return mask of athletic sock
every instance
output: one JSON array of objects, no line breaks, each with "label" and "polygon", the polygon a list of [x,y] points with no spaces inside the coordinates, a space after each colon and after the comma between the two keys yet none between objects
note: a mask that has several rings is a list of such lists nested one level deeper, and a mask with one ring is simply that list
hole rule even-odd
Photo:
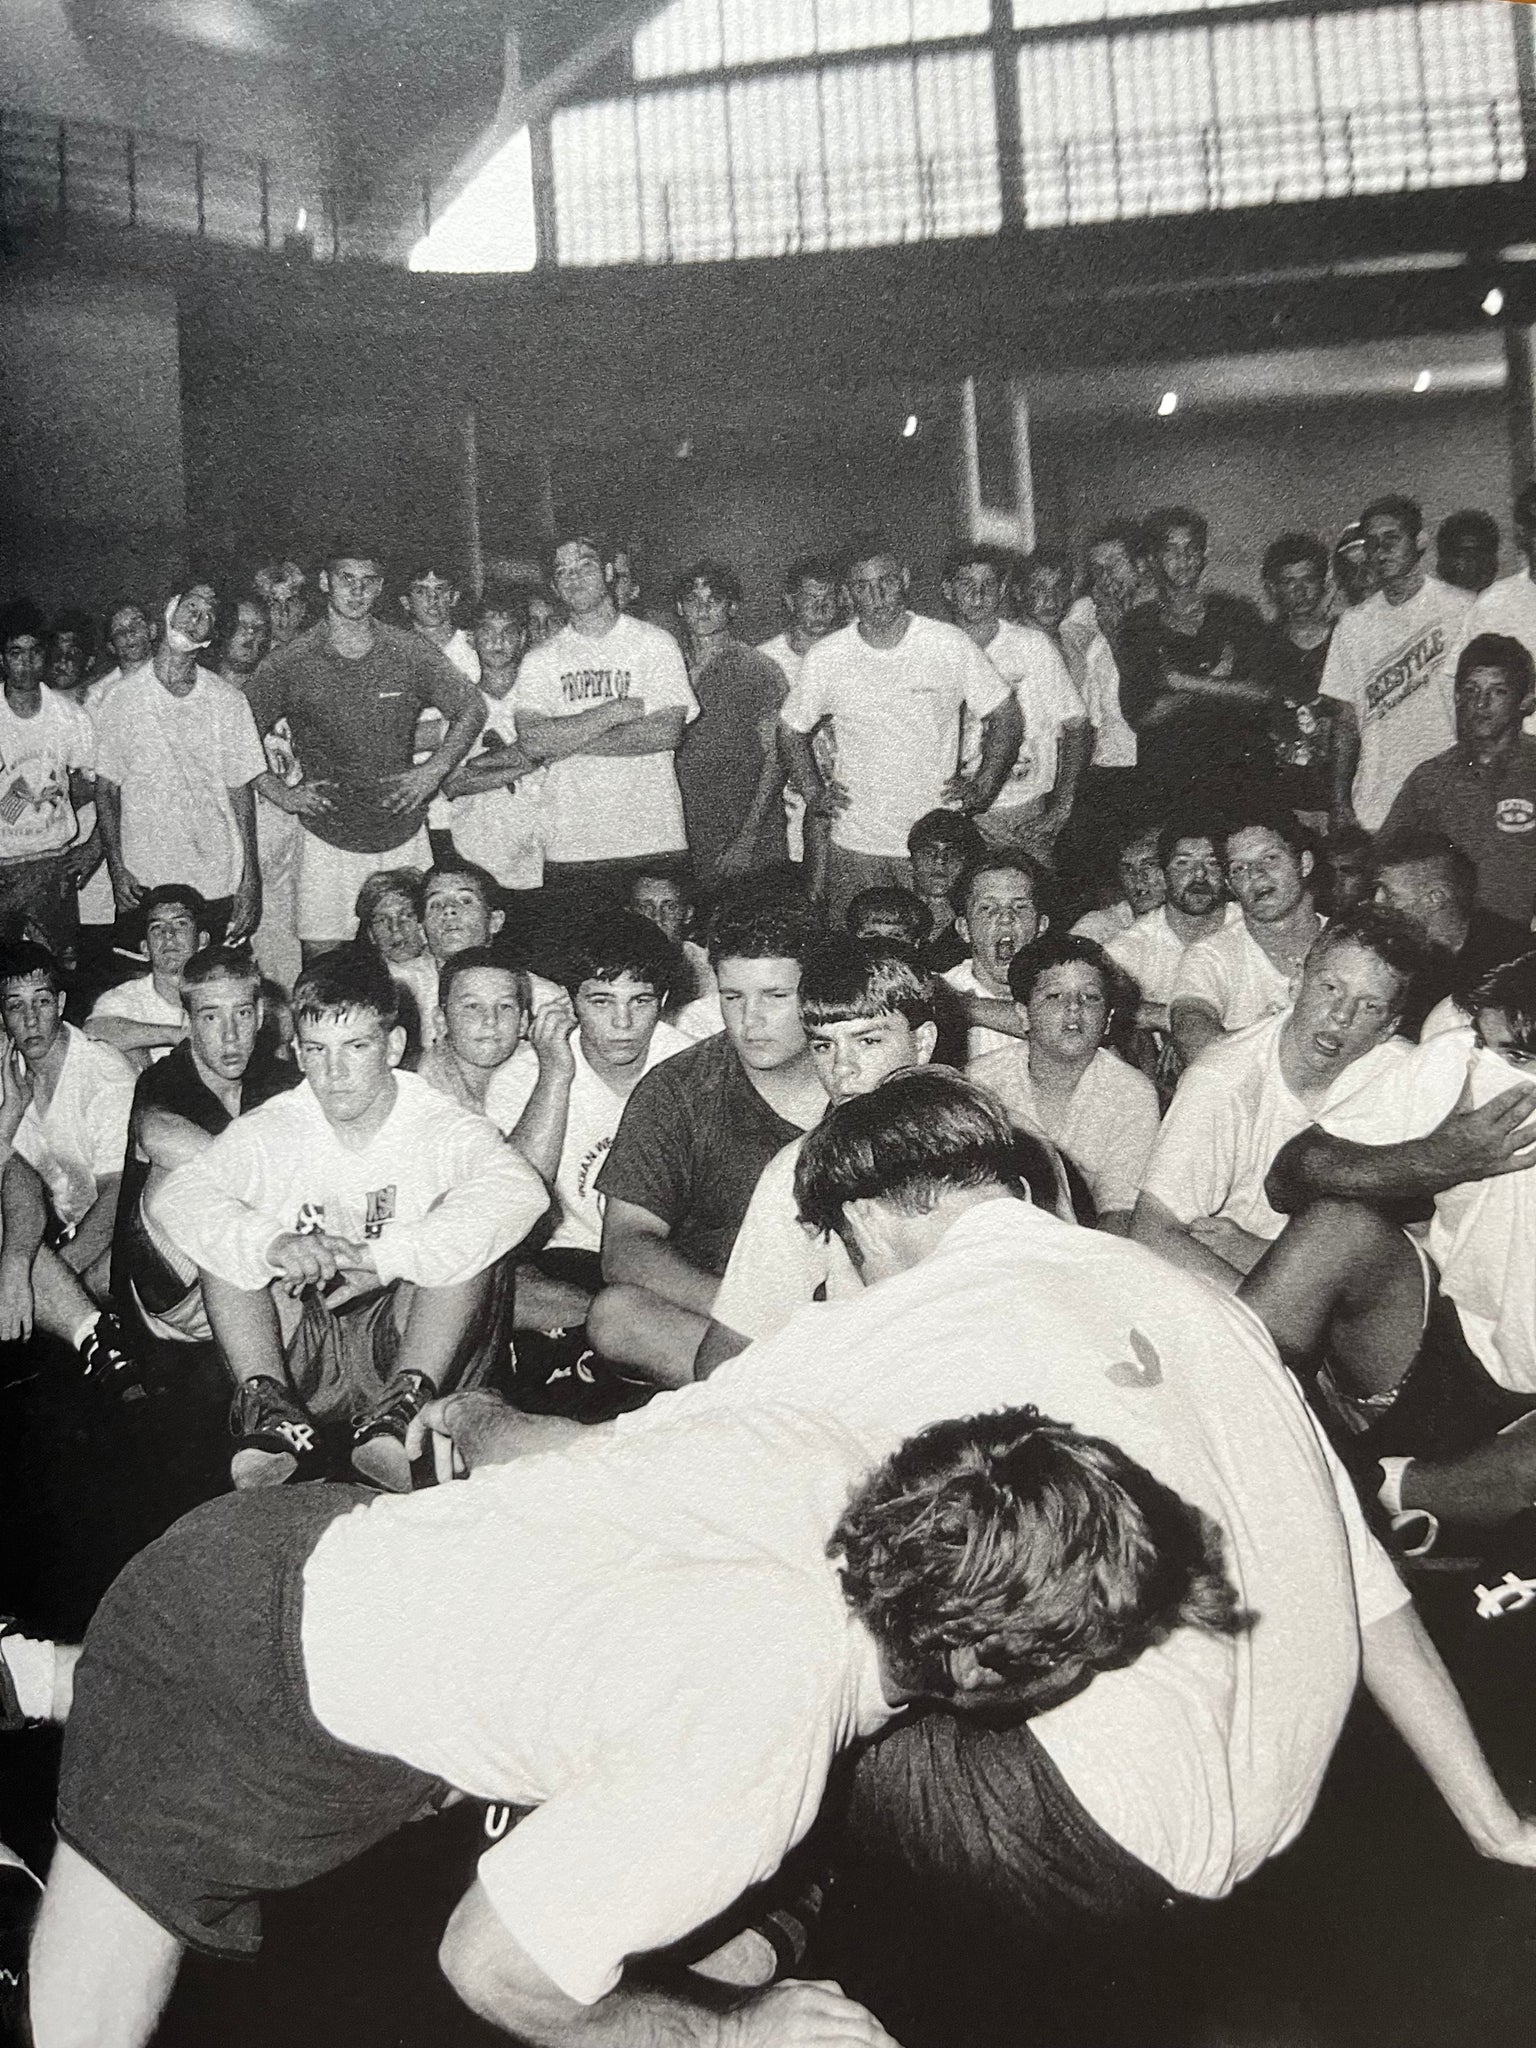
[{"label": "athletic sock", "polygon": [[77,1351],[81,1350],[87,1338],[96,1327],[101,1318],[101,1311],[93,1308],[81,1321],[71,1335],[71,1343]]},{"label": "athletic sock", "polygon": [[20,1712],[29,1720],[48,1720],[52,1714],[56,1668],[56,1645],[50,1640],[33,1639],[17,1634],[8,1634],[0,1642],[0,1656],[5,1663],[15,1689]]}]

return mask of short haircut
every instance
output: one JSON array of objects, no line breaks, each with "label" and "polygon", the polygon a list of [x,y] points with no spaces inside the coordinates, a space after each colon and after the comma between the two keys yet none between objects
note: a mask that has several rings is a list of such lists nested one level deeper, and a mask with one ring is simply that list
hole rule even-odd
[{"label": "short haircut", "polygon": [[93,650],[95,639],[95,630],[93,622],[85,611],[76,606],[61,611],[54,616],[50,624],[48,636],[50,644],[55,643],[64,633],[73,633],[81,640],[87,655]]},{"label": "short haircut", "polygon": [[139,902],[145,925],[155,911],[171,905],[176,905],[188,911],[200,929],[207,930],[207,903],[201,892],[188,883],[166,882],[154,886],[146,891]]},{"label": "short haircut", "polygon": [[1008,986],[1015,1003],[1026,1004],[1042,976],[1052,968],[1072,964],[1087,965],[1099,974],[1107,1004],[1113,1007],[1117,991],[1115,970],[1103,948],[1085,936],[1048,930],[1014,956],[1008,969]]},{"label": "short haircut", "polygon": [[1492,968],[1460,998],[1461,1007],[1474,1017],[1479,1011],[1497,1010],[1503,1013],[1510,1027],[1516,1050],[1528,1054],[1536,1052],[1536,950]]},{"label": "short haircut", "polygon": [[1154,554],[1164,547],[1173,531],[1182,529],[1191,532],[1202,553],[1207,550],[1209,538],[1209,523],[1199,511],[1187,505],[1176,504],[1154,510],[1143,523],[1143,544],[1147,551]]},{"label": "short haircut", "polygon": [[1471,913],[1476,899],[1478,876],[1476,862],[1444,835],[1428,831],[1411,833],[1405,832],[1377,843],[1372,860],[1373,873],[1378,877],[1391,870],[1412,865],[1432,865],[1440,868],[1449,886],[1456,908],[1464,915]]},{"label": "short haircut", "polygon": [[986,843],[974,820],[958,810],[935,809],[921,815],[910,828],[907,839],[909,855],[920,846],[948,846],[960,852],[970,864],[983,855]]},{"label": "short haircut", "polygon": [[719,558],[702,557],[682,570],[674,577],[671,594],[674,605],[680,609],[685,598],[690,595],[696,583],[703,582],[713,595],[724,599],[732,605],[739,605],[743,595],[740,579],[733,567]]},{"label": "short haircut", "polygon": [[1000,1103],[987,1091],[948,1068],[931,1067],[895,1074],[869,1093],[832,1107],[804,1140],[795,1170],[795,1198],[802,1222],[825,1235],[844,1231],[846,1204],[861,1199],[882,1200],[906,1214],[927,1213],[945,1191],[997,1187],[1021,1196],[1023,1189],[1013,1127]]},{"label": "short haircut", "polygon": [[529,629],[531,601],[537,597],[553,601],[539,585],[526,583],[503,583],[489,586],[473,606],[471,613],[471,629],[476,629],[489,617],[502,616],[512,619],[521,634],[526,635]]},{"label": "short haircut", "polygon": [[419,920],[423,907],[422,892],[424,876],[419,869],[409,866],[375,871],[366,878],[359,892],[354,908],[359,927],[359,935],[365,937],[369,926],[381,903],[392,895],[407,898]]},{"label": "short haircut", "polygon": [[137,598],[123,597],[112,603],[102,616],[101,635],[103,641],[110,643],[114,622],[126,612],[136,612],[153,635],[155,621],[150,608]]},{"label": "short haircut", "polygon": [[1358,523],[1362,531],[1369,520],[1375,517],[1389,517],[1401,523],[1410,536],[1416,539],[1423,535],[1423,510],[1417,501],[1403,494],[1387,493],[1372,500],[1361,512]]},{"label": "short haircut", "polygon": [[[254,590],[269,602],[279,594],[297,594],[306,586],[308,579],[302,565],[291,558],[274,558],[260,564],[253,570],[251,579]],[[336,555],[335,559],[356,559],[343,555]]]},{"label": "short haircut", "polygon": [[854,534],[839,549],[834,559],[834,572],[838,584],[846,584],[855,568],[862,563],[881,558],[888,558],[906,567],[905,555],[883,531],[871,529]]},{"label": "short haircut", "polygon": [[626,975],[653,988],[664,1010],[691,981],[687,965],[680,951],[653,922],[633,912],[617,909],[583,922],[568,943],[562,963],[561,980],[572,998],[587,981],[614,982]]},{"label": "short haircut", "polygon": [[1166,870],[1178,845],[1187,840],[1205,840],[1211,843],[1214,851],[1221,836],[1217,823],[1207,814],[1199,811],[1193,811],[1173,816],[1159,828],[1157,836],[1157,857],[1159,866]]},{"label": "short haircut", "polygon": [[456,855],[435,862],[422,878],[422,900],[423,912],[433,883],[439,879],[452,878],[469,881],[476,889],[487,912],[503,908],[501,887],[487,869]]},{"label": "short haircut", "polygon": [[1267,584],[1273,583],[1282,569],[1303,564],[1312,568],[1321,576],[1326,577],[1330,563],[1329,550],[1315,535],[1297,530],[1284,533],[1269,545],[1262,559],[1261,578]]},{"label": "short haircut", "polygon": [[558,528],[542,550],[542,558],[546,573],[552,578],[557,557],[561,549],[575,545],[587,545],[594,549],[605,572],[611,569],[616,547],[604,536],[590,528],[577,528],[570,530]]},{"label": "short haircut", "polygon": [[[903,1682],[942,1698],[954,1694],[950,1654],[970,1648],[978,1663],[1024,1693],[1059,1699],[1063,1680],[1075,1691],[1099,1671],[1124,1667],[1183,1625],[1232,1636],[1252,1625],[1224,1569],[1222,1536],[1214,1522],[1105,1439],[1087,1436],[1028,1407],[933,1424],[901,1446],[857,1491],[829,1539],[845,1597]],[[1005,1703],[1010,1720],[1021,1717],[1017,1699]]]},{"label": "short haircut", "polygon": [[184,1006],[190,994],[216,980],[227,979],[250,985],[260,991],[263,981],[262,973],[247,945],[207,947],[195,954],[182,968],[179,980]]},{"label": "short haircut", "polygon": [[1122,517],[1115,517],[1099,523],[1091,532],[1086,543],[1086,550],[1113,544],[1121,546],[1133,561],[1140,559],[1146,552],[1147,538],[1144,527],[1138,522]]},{"label": "short haircut", "polygon": [[1012,581],[1021,587],[1034,572],[1041,570],[1062,574],[1075,581],[1076,570],[1072,553],[1064,547],[1050,543],[1041,543],[1028,553],[1016,559],[1012,569]]},{"label": "short haircut", "polygon": [[971,539],[962,539],[951,544],[946,550],[941,562],[941,581],[950,582],[962,567],[985,566],[994,569],[1001,583],[1006,581],[1018,558],[1010,551],[998,545]]},{"label": "short haircut", "polygon": [[793,596],[805,583],[813,582],[835,587],[839,579],[832,560],[828,556],[808,554],[798,557],[789,564],[784,573],[781,586],[785,595]]},{"label": "short haircut", "polygon": [[1227,847],[1232,837],[1246,830],[1266,830],[1278,837],[1297,858],[1313,851],[1311,838],[1292,810],[1283,806],[1273,806],[1254,803],[1230,809],[1216,831],[1215,838],[1224,866],[1227,860]]},{"label": "short haircut", "polygon": [[1410,918],[1385,907],[1366,903],[1340,915],[1324,926],[1315,940],[1308,956],[1308,967],[1347,943],[1369,952],[1400,979],[1400,998],[1429,964],[1424,934]]},{"label": "short haircut", "polygon": [[1480,633],[1467,643],[1457,661],[1454,681],[1459,684],[1476,669],[1493,669],[1501,673],[1522,699],[1536,692],[1536,663],[1523,643],[1508,634]]},{"label": "short haircut", "polygon": [[64,993],[65,985],[62,968],[56,956],[46,947],[29,940],[17,939],[0,944],[0,994],[6,984],[36,978],[43,979],[55,993]]},{"label": "short haircut", "polygon": [[12,641],[24,637],[35,638],[40,644],[46,642],[48,635],[47,621],[40,607],[30,598],[23,596],[8,602],[0,612],[0,648]]},{"label": "short haircut", "polygon": [[819,944],[805,959],[798,997],[802,1023],[807,1032],[835,1023],[900,1014],[912,1028],[938,1022],[933,978],[921,968],[913,951],[889,941],[832,937]]},{"label": "short haircut", "polygon": [[296,1024],[318,1021],[355,1012],[373,1014],[387,1030],[398,1022],[399,1000],[397,986],[382,958],[372,948],[353,942],[324,953],[301,970],[293,988],[292,1005]]},{"label": "short haircut", "polygon": [[455,983],[464,973],[478,969],[505,972],[513,978],[519,1002],[525,1016],[532,1013],[533,1001],[531,978],[526,968],[514,958],[507,948],[498,944],[463,949],[449,958],[440,971],[438,985],[438,1006],[445,1009]]},{"label": "short haircut", "polygon": [[653,868],[639,868],[630,876],[626,900],[631,902],[639,884],[643,881],[662,882],[677,889],[683,902],[692,906],[696,898],[696,892],[691,876],[681,869],[669,868],[659,864]]},{"label": "short haircut", "polygon": [[854,936],[863,917],[883,916],[902,919],[908,928],[908,944],[919,945],[926,940],[932,928],[932,914],[926,903],[912,891],[899,886],[875,886],[859,892],[849,901],[844,919],[845,929]]},{"label": "short haircut", "polygon": [[1029,879],[1037,911],[1042,907],[1048,883],[1046,870],[1033,856],[1019,849],[1001,848],[985,851],[970,863],[951,889],[950,902],[956,917],[968,917],[968,908],[973,887],[982,875],[997,872],[1014,872]]},{"label": "short haircut", "polygon": [[820,935],[815,918],[805,905],[782,899],[765,899],[749,896],[739,899],[726,899],[717,909],[709,927],[707,954],[713,968],[728,959],[793,959],[802,963]]},{"label": "short haircut", "polygon": [[462,578],[450,555],[443,551],[417,551],[405,557],[402,567],[402,581],[407,590],[412,583],[435,574],[457,591],[463,588]]},{"label": "short haircut", "polygon": [[327,573],[342,561],[370,562],[382,575],[387,569],[386,555],[369,538],[359,534],[343,532],[329,540],[322,564]]},{"label": "short haircut", "polygon": [[1437,546],[1444,546],[1463,538],[1485,544],[1496,551],[1500,545],[1501,533],[1497,520],[1485,510],[1478,508],[1462,508],[1449,514],[1441,521],[1436,534]]}]

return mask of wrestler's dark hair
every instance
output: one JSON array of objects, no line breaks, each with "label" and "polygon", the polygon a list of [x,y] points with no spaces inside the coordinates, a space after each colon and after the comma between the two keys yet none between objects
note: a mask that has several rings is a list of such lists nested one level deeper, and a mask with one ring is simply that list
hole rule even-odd
[{"label": "wrestler's dark hair", "polygon": [[1326,578],[1330,564],[1329,550],[1315,535],[1298,530],[1285,532],[1269,545],[1264,554],[1261,566],[1261,580],[1267,584],[1273,584],[1282,569],[1304,564],[1314,569],[1320,577]]},{"label": "wrestler's dark hair", "polygon": [[914,951],[891,941],[840,936],[827,939],[805,958],[798,995],[801,1020],[808,1033],[833,1023],[900,1014],[914,1029],[937,1021],[933,980],[919,965]]},{"label": "wrestler's dark hair", "polygon": [[260,992],[264,977],[247,945],[207,946],[188,960],[180,971],[179,986],[184,1005],[191,993],[217,979],[232,979],[250,985]]},{"label": "wrestler's dark hair", "polygon": [[1108,1009],[1113,1011],[1120,993],[1116,973],[1104,949],[1087,936],[1048,930],[1014,956],[1008,970],[1009,991],[1015,1002],[1026,1005],[1042,975],[1053,968],[1071,964],[1086,965],[1098,973]]},{"label": "wrestler's dark hair", "polygon": [[372,948],[354,941],[321,955],[302,969],[293,987],[292,1006],[296,1025],[362,1012],[374,1015],[388,1030],[398,1022],[399,996],[396,984],[381,956]]},{"label": "wrestler's dark hair", "polygon": [[464,973],[476,969],[486,969],[508,973],[513,979],[519,1002],[525,1017],[531,1014],[533,1004],[532,985],[528,971],[502,943],[494,942],[486,945],[463,949],[446,960],[439,972],[438,989],[438,1007],[445,1009],[455,983]]},{"label": "wrestler's dark hair", "polygon": [[713,597],[724,599],[729,605],[740,605],[743,595],[740,577],[732,566],[719,558],[702,557],[681,570],[673,579],[671,594],[674,606],[680,610],[685,598],[692,594],[695,585],[702,582]]},{"label": "wrestler's dark hair", "polygon": [[1221,836],[1219,825],[1207,811],[1197,809],[1175,815],[1157,829],[1157,858],[1159,866],[1166,870],[1179,843],[1190,840],[1207,840],[1215,851]]},{"label": "wrestler's dark hair", "polygon": [[1199,511],[1187,505],[1175,505],[1157,508],[1147,516],[1142,525],[1143,544],[1149,556],[1161,552],[1173,530],[1185,530],[1191,533],[1202,553],[1207,550],[1209,539],[1209,522]]},{"label": "wrestler's dark hair", "polygon": [[787,566],[782,579],[782,592],[791,597],[807,582],[815,582],[835,587],[839,579],[831,559],[825,555],[807,554],[798,557]]},{"label": "wrestler's dark hair", "polygon": [[999,545],[974,539],[963,539],[948,545],[942,559],[940,572],[941,582],[951,582],[962,567],[985,566],[994,569],[1002,586],[1018,565],[1019,558],[1016,553]]},{"label": "wrestler's dark hair", "polygon": [[1389,517],[1399,522],[1414,540],[1420,539],[1423,531],[1423,515],[1421,507],[1417,501],[1403,494],[1387,493],[1372,500],[1361,512],[1357,523],[1362,532],[1367,522],[1374,517]]},{"label": "wrestler's dark hair", "polygon": [[1536,1053],[1536,950],[1493,968],[1458,999],[1461,1007],[1475,1018],[1480,1011],[1497,1010],[1503,1014],[1511,1030],[1513,1049],[1528,1055]]},{"label": "wrestler's dark hair", "polygon": [[1478,882],[1477,865],[1466,852],[1442,834],[1431,831],[1401,833],[1375,842],[1371,866],[1375,877],[1405,866],[1433,865],[1440,869],[1458,912],[1468,916],[1475,905]]},{"label": "wrestler's dark hair", "polygon": [[850,1607],[871,1632],[898,1682],[917,1692],[954,1700],[950,1653],[966,1648],[1012,1690],[1006,1712],[1016,1720],[1032,1712],[1032,1691],[1053,1702],[1081,1688],[1098,1672],[1126,1666],[1183,1625],[1234,1636],[1253,1624],[1224,1569],[1221,1534],[1212,1521],[1112,1444],[1025,1407],[933,1424],[902,1446],[859,1488],[828,1543]]},{"label": "wrestler's dark hair", "polygon": [[43,979],[55,993],[66,993],[66,985],[59,961],[47,947],[30,940],[18,938],[0,945],[0,994],[7,984],[36,978]]},{"label": "wrestler's dark hair", "polygon": [[434,862],[422,879],[422,908],[425,913],[426,900],[434,881],[440,878],[453,877],[472,882],[487,913],[503,908],[501,887],[487,869],[462,857],[451,856]]},{"label": "wrestler's dark hair", "polygon": [[916,946],[925,942],[931,930],[932,914],[927,904],[911,890],[894,885],[870,887],[857,893],[850,901],[845,912],[844,925],[850,936],[860,936],[859,927],[863,919],[872,917],[901,918],[907,927],[906,943]]},{"label": "wrestler's dark hair", "polygon": [[1311,838],[1292,810],[1283,806],[1251,804],[1235,806],[1226,812],[1215,832],[1216,847],[1225,867],[1227,859],[1227,845],[1233,836],[1246,830],[1267,830],[1282,841],[1299,861],[1302,854],[1316,852]]},{"label": "wrestler's dark hair", "polygon": [[1047,909],[1048,874],[1043,865],[1027,852],[1018,849],[1000,848],[982,852],[971,862],[952,887],[949,898],[955,917],[968,917],[970,897],[975,884],[982,875],[997,872],[1015,872],[1029,879],[1035,908],[1042,913]]},{"label": "wrestler's dark hair", "polygon": [[419,921],[423,908],[422,892],[424,879],[422,871],[414,867],[404,867],[375,871],[366,878],[357,897],[354,912],[358,925],[358,938],[366,939],[369,926],[381,903],[388,897],[398,895],[408,899]]},{"label": "wrestler's dark hair", "polygon": [[820,934],[816,920],[806,905],[778,896],[765,898],[747,892],[739,899],[727,899],[716,909],[708,931],[708,958],[717,972],[721,962],[728,959],[805,959]]},{"label": "wrestler's dark hair", "polygon": [[678,995],[691,986],[690,972],[679,948],[650,920],[634,912],[615,909],[581,922],[563,951],[560,979],[573,998],[586,981],[612,982],[626,975],[653,988],[663,1009],[668,1008]]},{"label": "wrestler's dark hair", "polygon": [[1476,669],[1492,669],[1500,673],[1523,700],[1536,692],[1536,663],[1523,643],[1509,635],[1484,633],[1477,635],[1466,644],[1457,661],[1454,680],[1459,684]]},{"label": "wrestler's dark hair", "polygon": [[920,816],[909,830],[907,841],[909,854],[926,845],[947,845],[960,852],[969,864],[979,858],[985,850],[985,841],[974,821],[961,812],[944,809],[935,809]]},{"label": "wrestler's dark hair", "polygon": [[950,1069],[934,1066],[895,1074],[871,1092],[831,1108],[803,1141],[795,1173],[795,1198],[801,1221],[826,1235],[846,1230],[845,1205],[859,1199],[879,1199],[908,1214],[927,1213],[948,1190],[997,1187],[1022,1196],[1025,1188],[1016,1149],[1016,1134],[1001,1104],[989,1092]]},{"label": "wrestler's dark hair", "polygon": [[180,882],[165,882],[154,886],[145,892],[139,905],[146,927],[149,918],[155,911],[169,905],[178,906],[189,913],[200,930],[207,930],[207,903],[202,893],[191,884]]},{"label": "wrestler's dark hair", "polygon": [[906,555],[887,534],[878,530],[866,530],[851,535],[835,553],[833,565],[838,585],[846,585],[857,566],[878,559],[891,559],[905,570],[907,566]]}]

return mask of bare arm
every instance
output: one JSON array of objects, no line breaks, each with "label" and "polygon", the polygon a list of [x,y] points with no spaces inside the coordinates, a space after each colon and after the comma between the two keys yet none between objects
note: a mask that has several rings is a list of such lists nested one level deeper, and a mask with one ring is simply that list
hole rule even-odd
[{"label": "bare arm", "polygon": [[92,1014],[82,1027],[84,1035],[128,1055],[155,1049],[173,1047],[187,1035],[186,1024],[151,1023],[117,1016]]},{"label": "bare arm", "polygon": [[1387,1145],[1364,1145],[1332,1136],[1315,1124],[1288,1142],[1272,1163],[1265,1185],[1266,1200],[1280,1213],[1290,1214],[1314,1200],[1330,1197],[1376,1203],[1421,1202],[1462,1183],[1520,1171],[1536,1162],[1536,1127],[1527,1128],[1524,1121],[1536,1108],[1536,1088],[1524,1084],[1504,1091],[1480,1108],[1473,1105],[1469,1078],[1445,1119],[1424,1137]]},{"label": "bare arm", "polygon": [[242,847],[242,871],[236,887],[226,935],[229,943],[234,944],[249,938],[260,922],[262,909],[262,883],[256,837],[255,784],[259,777],[251,782],[226,789]]},{"label": "bare arm", "polygon": [[1368,1691],[1434,1783],[1479,1855],[1536,1868],[1536,1824],[1521,1817],[1510,1805],[1492,1774],[1453,1682],[1411,1603],[1406,1603],[1362,1630],[1362,1676]]},{"label": "bare arm", "polygon": [[683,707],[668,707],[647,714],[593,742],[585,750],[588,754],[600,756],[632,756],[675,752],[681,743],[687,716]]},{"label": "bare arm", "polygon": [[1170,1030],[1175,1044],[1186,1069],[1204,1048],[1224,1036],[1224,1028],[1216,1010],[1202,999],[1178,998],[1169,1005]]},{"label": "bare arm", "polygon": [[616,698],[597,705],[590,710],[561,717],[518,712],[517,717],[518,743],[529,756],[541,763],[548,763],[589,751],[593,742],[620,726],[638,721],[643,712],[627,698]]},{"label": "bare arm", "polygon": [[1168,702],[1176,705],[1179,698],[1192,698],[1251,708],[1267,707],[1272,701],[1272,693],[1260,683],[1235,676],[1215,674],[1199,675],[1167,668],[1163,680],[1168,690],[1175,694]]},{"label": "bare arm", "polygon": [[525,1108],[508,1137],[551,1188],[557,1175],[567,1127],[570,1093],[575,1071],[574,1053],[569,1041],[576,1022],[570,1002],[564,998],[548,1002],[533,1020],[530,1037],[538,1062],[538,1076]]},{"label": "bare arm", "polygon": [[626,1283],[643,1287],[667,1301],[706,1318],[711,1314],[720,1279],[694,1266],[670,1245],[670,1225],[641,1206],[610,1197],[606,1203],[602,1237],[602,1267],[604,1280],[610,1284]]},{"label": "bare arm", "polygon": [[28,1162],[10,1151],[8,1138],[4,1145],[4,1163],[0,1170],[0,1287],[0,1343],[30,1338],[34,1324],[32,1266],[47,1227],[47,1201],[42,1181]]},{"label": "bare arm", "polygon": [[1006,699],[983,720],[981,730],[981,759],[973,777],[957,789],[962,810],[969,812],[986,810],[996,798],[1015,763],[1024,737],[1023,713],[1017,699],[1010,690]]},{"label": "bare arm", "polygon": [[988,1029],[1019,1039],[1026,1039],[1029,1034],[1027,1019],[1021,1012],[1019,1006],[1009,999],[978,995],[961,990],[951,990],[957,1004],[968,1025],[975,1028]]},{"label": "bare arm", "polygon": [[1332,812],[1336,823],[1356,823],[1352,795],[1353,784],[1360,754],[1361,738],[1359,723],[1353,706],[1341,700],[1330,700],[1334,708],[1332,766]]},{"label": "bare arm", "polygon": [[1184,1224],[1157,1198],[1144,1191],[1138,1196],[1130,1233],[1134,1241],[1157,1253],[1170,1263],[1205,1280],[1225,1293],[1234,1294],[1243,1276],[1241,1272],[1196,1238],[1191,1227]]},{"label": "bare arm", "polygon": [[1045,807],[1044,820],[1050,830],[1059,830],[1065,825],[1072,811],[1080,779],[1091,758],[1095,738],[1093,726],[1086,718],[1071,722],[1062,728],[1058,741],[1058,761],[1056,782]]},{"label": "bare arm", "polygon": [[121,821],[121,791],[117,785],[99,776],[96,782],[97,816],[117,908],[120,913],[133,908],[142,894],[142,885],[124,866],[122,854]]},{"label": "bare arm", "polygon": [[139,1149],[154,1167],[169,1171],[201,1155],[213,1142],[212,1136],[190,1120],[152,1104],[143,1109],[135,1120],[133,1135]]},{"label": "bare arm", "polygon": [[778,735],[779,748],[790,778],[804,800],[810,813],[818,816],[823,815],[828,807],[828,789],[823,781],[814,750],[812,734],[797,732],[781,722]]},{"label": "bare arm", "polygon": [[487,751],[462,763],[445,777],[440,792],[451,799],[475,795],[514,784],[541,765],[519,746],[512,745]]}]

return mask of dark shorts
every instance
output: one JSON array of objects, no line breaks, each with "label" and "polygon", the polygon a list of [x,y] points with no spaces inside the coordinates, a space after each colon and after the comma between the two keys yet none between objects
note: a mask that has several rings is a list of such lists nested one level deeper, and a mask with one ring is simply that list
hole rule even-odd
[{"label": "dark shorts", "polygon": [[261,1941],[260,1893],[296,1887],[349,1861],[440,1803],[446,1787],[409,1765],[342,1745],[322,1728],[310,1709],[301,1653],[302,1574],[309,1555],[330,1522],[376,1494],[351,1485],[304,1485],[225,1496],[197,1509],[134,1559],[111,1586],[87,1633],[64,1743],[57,1817],[59,1836],[179,1940],[204,1953],[229,1957],[253,1955]]}]

